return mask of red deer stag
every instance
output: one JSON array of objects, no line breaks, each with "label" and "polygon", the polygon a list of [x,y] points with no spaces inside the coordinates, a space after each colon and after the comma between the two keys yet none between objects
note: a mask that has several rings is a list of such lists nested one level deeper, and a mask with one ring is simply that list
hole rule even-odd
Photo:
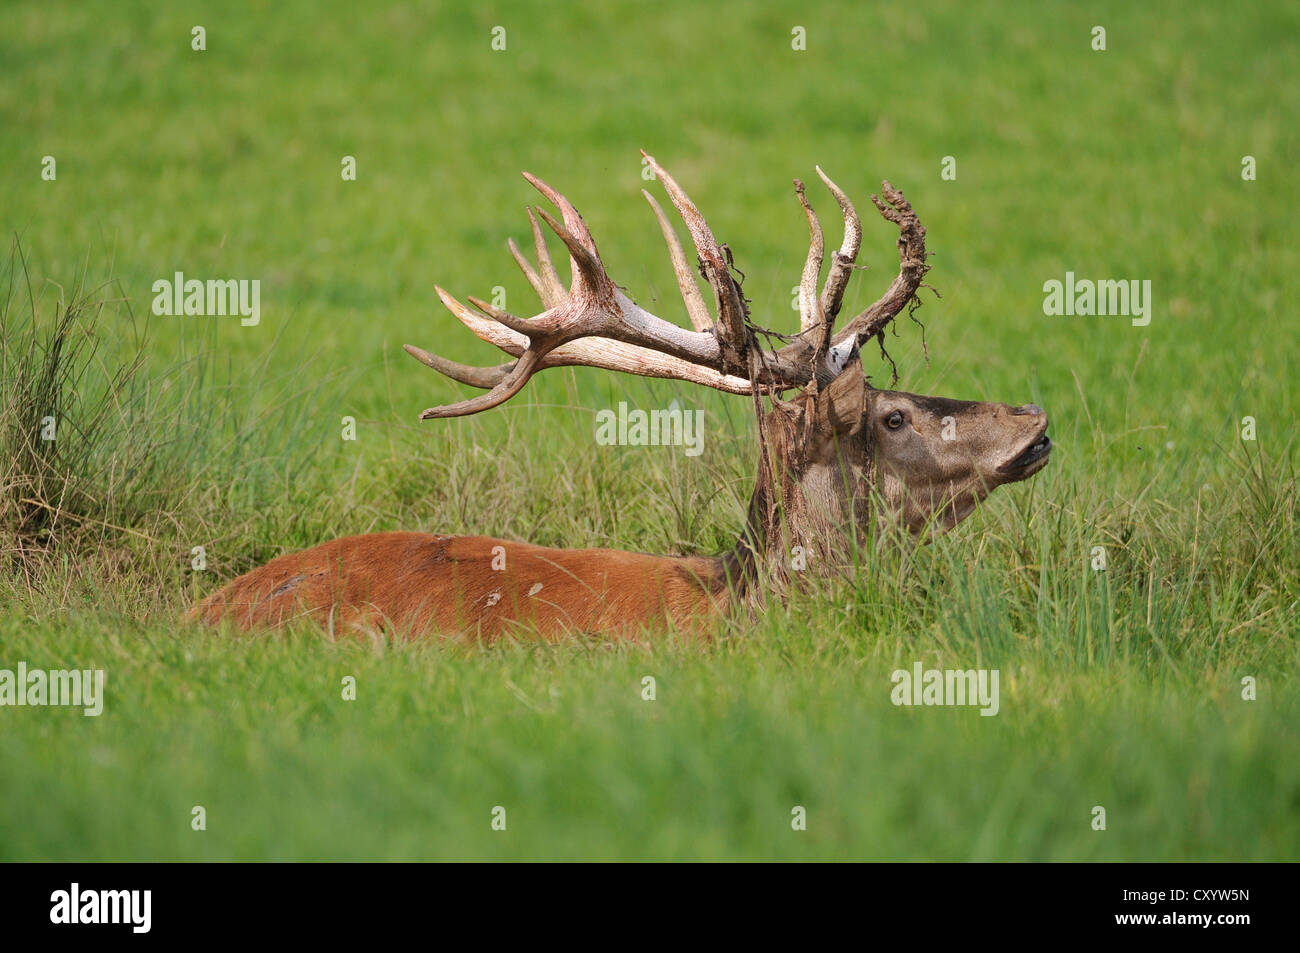
[{"label": "red deer stag", "polygon": [[[274,559],[204,599],[194,612],[209,623],[228,617],[242,627],[278,624],[305,614],[336,630],[386,628],[409,634],[439,633],[491,640],[516,628],[554,638],[570,632],[629,638],[669,628],[705,633],[722,613],[788,585],[791,548],[805,546],[810,572],[843,564],[852,546],[865,542],[873,524],[898,523],[914,534],[953,527],[998,485],[1026,479],[1048,463],[1047,415],[1037,406],[963,401],[874,388],[865,376],[858,349],[882,331],[915,297],[927,270],[924,228],[903,194],[886,182],[872,203],[899,231],[900,270],[882,297],[836,332],[835,323],[862,238],[859,217],[845,193],[817,169],[843,213],[844,237],[818,293],[824,255],[823,231],[799,181],[794,184],[812,236],[800,283],[801,331],[777,348],[765,344],[773,335],[753,325],[726,246],[717,241],[696,206],[670,175],[646,157],[689,230],[717,308],[712,320],[675,232],[655,198],[644,192],[664,234],[692,331],[639,308],[608,275],[584,219],[564,196],[531,174],[524,177],[561,212],[559,221],[543,209],[529,210],[538,261],[535,269],[512,240],[507,245],[545,308],[533,318],[518,317],[471,296],[474,311],[438,287],[445,306],[476,335],[516,358],[495,367],[468,367],[408,345],[406,351],[434,370],[487,393],[421,413],[421,420],[461,416],[492,409],[518,394],[533,374],[550,367],[585,366],[696,383],[752,398],[759,416],[760,459],[747,524],[734,549],[718,558],[679,558],[601,549],[553,549],[491,538],[392,532],[347,537]],[[561,238],[570,256],[572,280],[566,293],[552,264],[538,217]]]}]

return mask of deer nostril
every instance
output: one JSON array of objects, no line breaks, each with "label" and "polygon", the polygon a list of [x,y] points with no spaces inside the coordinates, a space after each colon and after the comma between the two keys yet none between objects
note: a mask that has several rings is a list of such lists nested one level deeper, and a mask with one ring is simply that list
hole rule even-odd
[{"label": "deer nostril", "polygon": [[1038,405],[1030,403],[1019,407],[1013,410],[1013,415],[1042,415],[1045,413]]}]

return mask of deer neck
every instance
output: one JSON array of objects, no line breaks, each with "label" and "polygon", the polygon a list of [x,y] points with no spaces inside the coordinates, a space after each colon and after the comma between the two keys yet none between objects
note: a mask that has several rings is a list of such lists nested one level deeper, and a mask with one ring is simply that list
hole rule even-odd
[{"label": "deer neck", "polygon": [[778,407],[760,417],[760,447],[758,469],[745,527],[734,548],[723,557],[723,568],[733,587],[752,600],[770,590],[779,595],[802,575],[822,576],[851,561],[854,546],[863,541],[870,516],[870,490],[874,472],[870,444],[858,435],[830,438],[814,426],[799,403]]}]

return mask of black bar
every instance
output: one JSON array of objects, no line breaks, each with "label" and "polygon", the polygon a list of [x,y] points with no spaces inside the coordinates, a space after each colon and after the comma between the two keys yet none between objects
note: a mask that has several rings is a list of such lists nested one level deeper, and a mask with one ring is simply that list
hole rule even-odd
[{"label": "black bar", "polygon": [[[434,942],[451,940],[466,930],[494,944],[507,934],[535,941],[601,932],[609,943],[642,935],[669,943],[679,925],[696,937],[714,932],[733,941],[745,935],[770,940],[784,932],[811,938],[833,932],[875,941],[885,937],[928,942],[938,939],[990,940],[1014,937],[1169,937],[1181,944],[1197,938],[1229,943],[1255,931],[1280,929],[1292,871],[1284,865],[884,864],[763,865],[413,864],[8,864],[11,886],[0,894],[0,929],[11,939],[152,941],[272,939],[338,941],[412,930]],[[143,932],[143,892],[129,908],[122,894],[110,895],[104,909],[119,905],[121,924],[51,923],[69,911],[74,883],[87,916],[100,909],[101,891],[149,891],[148,930]]]}]

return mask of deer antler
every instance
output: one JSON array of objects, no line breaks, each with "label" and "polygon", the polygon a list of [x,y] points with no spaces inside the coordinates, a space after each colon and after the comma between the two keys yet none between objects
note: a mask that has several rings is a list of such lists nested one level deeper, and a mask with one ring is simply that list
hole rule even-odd
[{"label": "deer antler", "polygon": [[800,289],[801,332],[794,341],[776,353],[781,357],[807,363],[818,370],[818,379],[826,372],[833,378],[847,365],[863,342],[880,333],[915,295],[929,267],[926,263],[925,230],[904,195],[886,181],[881,184],[887,204],[874,194],[870,197],[883,217],[899,226],[900,271],[884,295],[837,333],[832,333],[861,242],[861,225],[857,212],[845,193],[818,167],[817,172],[842,209],[845,234],[841,248],[834,255],[820,299],[814,298],[824,250],[821,228],[804,192],[803,184],[796,179],[796,192],[809,220],[811,240]]},{"label": "deer antler", "polygon": [[[750,394],[752,389],[748,379],[729,375],[649,349],[599,337],[591,337],[573,341],[546,354],[537,365],[537,370],[565,366],[587,366],[655,378],[685,380],[735,394]],[[478,337],[517,357],[523,354],[529,343],[528,337],[477,313],[435,286],[444,304]],[[515,361],[491,367],[474,367],[456,363],[412,345],[404,345],[405,350],[422,363],[461,383],[486,389],[497,387],[515,366]]]},{"label": "deer antler", "polygon": [[898,243],[901,269],[883,296],[848,323],[834,338],[834,344],[839,345],[852,339],[858,345],[881,332],[914,297],[930,267],[926,262],[925,230],[907,199],[886,180],[882,182],[883,203],[875,193],[870,197],[882,216],[900,228]]},{"label": "deer antler", "polygon": [[[777,351],[761,350],[749,321],[746,302],[732,271],[727,249],[717,241],[701,213],[677,182],[650,156],[642,154],[665,189],[691,234],[702,274],[714,292],[717,319],[712,321],[676,234],[656,200],[644,193],[662,229],[692,331],[666,321],[636,305],[607,275],[591,233],[575,207],[559,192],[527,172],[523,176],[561,212],[559,221],[541,208],[528,210],[537,256],[535,269],[512,239],[506,245],[546,310],[531,318],[519,317],[471,296],[474,311],[435,285],[443,304],[476,335],[517,359],[494,367],[470,367],[406,344],[406,351],[426,365],[456,381],[488,390],[477,397],[423,411],[421,419],[463,416],[495,407],[516,395],[539,369],[563,366],[592,366],[644,376],[683,380],[738,394],[775,393],[817,381],[823,385],[848,363],[860,342],[884,328],[915,293],[925,272],[924,229],[902,195],[885,182],[882,189],[890,207],[871,196],[883,216],[899,225],[902,270],[885,295],[832,338],[832,330],[861,240],[861,224],[849,198],[818,168],[818,173],[843,212],[845,233],[841,249],[835,252],[822,294],[816,290],[824,255],[821,227],[797,179],[796,190],[810,227],[810,248],[800,286],[801,331],[792,343]],[[559,237],[569,252],[572,277],[568,291],[564,290],[548,251],[538,217]]]},{"label": "deer antler", "polygon": [[[744,354],[747,343],[746,321],[748,314],[743,296],[720,246],[699,210],[676,182],[654,159],[642,150],[642,154],[648,165],[665,188],[687,227],[697,250],[702,272],[714,291],[718,312],[717,333],[720,344],[730,352],[729,356],[740,366],[745,366]],[[683,278],[678,272],[679,284]]]}]

